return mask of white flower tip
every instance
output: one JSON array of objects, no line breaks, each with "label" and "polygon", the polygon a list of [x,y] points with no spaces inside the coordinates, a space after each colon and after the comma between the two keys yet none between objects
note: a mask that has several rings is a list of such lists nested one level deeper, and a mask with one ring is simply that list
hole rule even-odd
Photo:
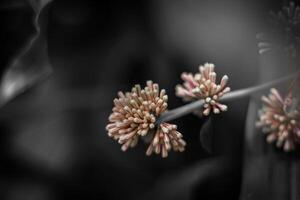
[{"label": "white flower tip", "polygon": [[156,126],[154,124],[150,124],[149,127],[151,129],[152,129]]},{"label": "white flower tip", "polygon": [[153,81],[151,80],[147,80],[146,83],[148,85],[152,85],[153,83]]},{"label": "white flower tip", "polygon": [[216,114],[219,114],[220,112],[221,111],[217,108],[214,108],[213,112]]},{"label": "white flower tip", "polygon": [[203,111],[203,115],[208,116],[210,113],[210,108],[209,107]]},{"label": "white flower tip", "polygon": [[209,98],[208,96],[205,100],[205,102],[209,103],[211,100],[210,96]]},{"label": "white flower tip", "polygon": [[124,153],[128,148],[128,145],[124,144],[125,145],[122,145],[121,149]]},{"label": "white flower tip", "polygon": [[225,105],[219,105],[220,110],[225,111],[229,110],[227,109],[229,108]]}]

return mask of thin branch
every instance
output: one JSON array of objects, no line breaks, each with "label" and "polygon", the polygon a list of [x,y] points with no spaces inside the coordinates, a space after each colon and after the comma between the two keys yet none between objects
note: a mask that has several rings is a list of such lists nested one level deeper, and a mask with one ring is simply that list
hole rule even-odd
[{"label": "thin branch", "polygon": [[[224,101],[241,98],[248,96],[252,94],[266,89],[278,84],[289,80],[295,77],[299,72],[286,76],[263,84],[243,89],[236,90],[226,94],[219,100]],[[161,115],[156,122],[156,124],[160,124],[160,123],[173,120],[188,114],[196,110],[201,108],[204,104],[204,100],[199,100],[193,102],[169,111]]]}]

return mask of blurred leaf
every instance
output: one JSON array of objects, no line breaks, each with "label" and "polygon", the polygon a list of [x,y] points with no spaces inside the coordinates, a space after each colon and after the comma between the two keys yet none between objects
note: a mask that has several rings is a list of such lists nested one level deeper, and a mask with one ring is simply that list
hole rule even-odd
[{"label": "blurred leaf", "polygon": [[237,165],[234,165],[233,159],[229,157],[217,157],[206,159],[196,162],[191,165],[180,170],[171,171],[166,175],[158,179],[156,184],[144,196],[137,198],[138,199],[144,199],[148,200],[153,199],[175,200],[190,199],[220,199],[225,196],[229,199],[238,199],[236,197],[239,193],[238,189],[239,183],[239,170],[237,170]]},{"label": "blurred leaf", "polygon": [[2,106],[15,97],[40,81],[47,77],[51,74],[52,70],[48,59],[47,44],[44,32],[47,21],[46,20],[46,15],[41,12],[50,0],[30,0],[29,2],[35,14],[33,18],[33,22],[35,30],[35,34],[31,35],[24,46],[21,50],[20,53],[13,58],[11,63],[6,70],[1,78],[0,87],[0,106]]},{"label": "blurred leaf", "polygon": [[203,125],[201,128],[200,133],[200,141],[202,146],[208,153],[212,153],[213,139],[213,133],[212,122],[212,118],[211,115]]}]

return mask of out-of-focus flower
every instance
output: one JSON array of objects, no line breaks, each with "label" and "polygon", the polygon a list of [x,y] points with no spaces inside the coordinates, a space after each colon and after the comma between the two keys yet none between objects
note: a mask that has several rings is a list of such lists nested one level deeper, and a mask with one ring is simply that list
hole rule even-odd
[{"label": "out-of-focus flower", "polygon": [[203,107],[204,108],[201,114],[208,115],[212,112],[216,114],[220,113],[222,111],[227,111],[227,106],[219,102],[219,99],[226,93],[230,92],[230,88],[226,86],[228,81],[228,76],[226,75],[222,77],[220,84],[216,83],[217,74],[214,70],[215,65],[210,63],[206,63],[198,68],[200,73],[193,74],[189,73],[182,73],[181,77],[184,82],[183,85],[176,85],[176,96],[183,98],[184,101],[192,101],[202,99],[206,102]]},{"label": "out-of-focus flower", "polygon": [[267,134],[266,139],[268,143],[276,142],[276,146],[279,148],[283,148],[283,150],[287,152],[295,149],[296,144],[300,142],[300,108],[297,104],[296,99],[289,95],[284,99],[276,89],[272,88],[270,93],[268,97],[264,96],[262,97],[263,105],[262,109],[259,112],[259,121],[255,124],[262,129],[262,131]]},{"label": "out-of-focus flower", "polygon": [[288,6],[284,6],[278,13],[271,11],[270,14],[269,19],[271,26],[270,30],[265,33],[261,33],[257,34],[259,53],[262,54],[271,50],[282,50],[290,56],[295,57],[299,49],[300,41],[299,31],[300,19],[300,7],[296,6],[294,2],[290,2]]},{"label": "out-of-focus flower", "polygon": [[106,127],[109,136],[118,141],[122,146],[121,150],[125,151],[130,147],[136,146],[140,137],[150,136],[152,140],[150,145],[147,151],[147,155],[151,155],[152,151],[158,154],[161,153],[163,157],[167,157],[169,152],[172,148],[176,151],[184,151],[185,143],[182,139],[182,135],[177,130],[177,126],[172,124],[164,123],[155,126],[156,119],[167,109],[167,103],[168,97],[164,89],[160,90],[158,84],[154,83],[151,81],[147,81],[147,86],[142,90],[140,85],[135,85],[130,92],[125,93],[121,92],[118,93],[119,98],[114,99],[114,106],[112,110],[113,111],[109,117],[109,122]]}]

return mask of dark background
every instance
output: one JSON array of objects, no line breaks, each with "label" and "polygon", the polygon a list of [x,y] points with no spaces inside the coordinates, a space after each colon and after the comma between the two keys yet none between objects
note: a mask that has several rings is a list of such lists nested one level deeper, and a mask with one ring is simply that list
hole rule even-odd
[{"label": "dark background", "polygon": [[[186,152],[182,153],[171,152],[167,160],[155,155],[149,157],[145,156],[146,147],[141,144],[125,153],[120,150],[120,146],[106,135],[105,126],[118,90],[128,90],[136,83],[142,84],[151,79],[167,90],[170,110],[184,104],[175,94],[175,85],[181,83],[180,75],[183,71],[196,72],[199,65],[208,62],[214,63],[219,76],[226,74],[230,77],[230,85],[233,90],[254,85],[259,75],[260,61],[257,46],[256,34],[269,28],[266,17],[269,10],[278,10],[285,2],[256,0],[248,1],[235,0],[169,1],[118,1],[54,0],[47,7],[45,36],[47,40],[49,60],[53,70],[52,75],[12,100],[0,109],[0,199],[10,200],[95,199],[218,199],[222,198],[239,199],[242,179],[244,127],[248,104],[247,98],[228,103],[229,111],[213,117],[213,151],[211,155],[202,148],[199,138],[199,131],[205,120],[192,115],[185,116],[174,121],[187,142]],[[20,48],[33,31],[32,19],[34,12],[26,1],[5,1],[0,4],[1,26],[1,73],[3,73]]]}]

